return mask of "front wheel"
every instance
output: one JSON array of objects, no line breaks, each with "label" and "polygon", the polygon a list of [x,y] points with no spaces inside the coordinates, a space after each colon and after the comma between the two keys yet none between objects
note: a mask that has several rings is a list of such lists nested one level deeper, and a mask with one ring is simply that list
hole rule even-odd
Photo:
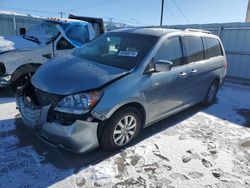
[{"label": "front wheel", "polygon": [[210,86],[208,90],[204,101],[203,102],[204,105],[208,106],[214,103],[214,101],[215,101],[218,90],[219,85],[218,82],[214,81]]},{"label": "front wheel", "polygon": [[103,148],[107,150],[118,149],[123,147],[129,144],[138,134],[140,130],[142,121],[141,119],[141,115],[137,109],[132,107],[127,107],[120,110],[113,114],[104,127],[100,138],[100,144]]}]

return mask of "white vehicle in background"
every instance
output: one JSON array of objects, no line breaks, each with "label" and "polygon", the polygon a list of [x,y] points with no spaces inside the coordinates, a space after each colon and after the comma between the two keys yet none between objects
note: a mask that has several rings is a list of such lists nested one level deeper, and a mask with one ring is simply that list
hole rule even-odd
[{"label": "white vehicle in background", "polygon": [[59,19],[55,18],[47,19],[35,25],[26,33],[21,36],[0,36],[0,87],[5,87],[11,84],[21,85],[28,81],[37,69],[41,65],[50,59],[62,55],[67,55],[71,53],[76,49],[79,48],[88,42],[105,32],[104,24],[102,19],[96,18],[82,17],[71,15],[70,14],[69,19]]}]

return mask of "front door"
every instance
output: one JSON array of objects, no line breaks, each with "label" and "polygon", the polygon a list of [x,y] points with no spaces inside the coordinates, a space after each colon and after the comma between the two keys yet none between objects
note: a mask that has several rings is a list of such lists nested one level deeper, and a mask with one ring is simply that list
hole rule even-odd
[{"label": "front door", "polygon": [[172,70],[165,72],[156,72],[151,75],[151,108],[150,106],[151,121],[157,120],[165,116],[170,113],[182,108],[187,102],[186,93],[187,95],[187,84],[186,80],[188,76],[188,69],[184,62],[182,47],[180,37],[173,37],[166,40],[162,45],[157,52],[154,57],[154,62],[157,62],[159,60],[164,60],[171,61],[173,64]]}]

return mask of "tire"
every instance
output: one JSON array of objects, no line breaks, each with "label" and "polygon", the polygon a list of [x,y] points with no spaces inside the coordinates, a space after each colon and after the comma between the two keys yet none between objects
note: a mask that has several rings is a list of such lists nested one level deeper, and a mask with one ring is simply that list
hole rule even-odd
[{"label": "tire", "polygon": [[219,85],[217,81],[214,81],[210,86],[208,90],[205,98],[203,102],[203,105],[208,106],[212,105],[215,101],[218,90]]},{"label": "tire", "polygon": [[100,142],[101,147],[106,150],[111,150],[123,148],[123,147],[128,145],[133,139],[137,137],[141,128],[142,120],[140,112],[135,108],[133,107],[126,107],[119,110],[113,114],[104,126],[99,140]]}]

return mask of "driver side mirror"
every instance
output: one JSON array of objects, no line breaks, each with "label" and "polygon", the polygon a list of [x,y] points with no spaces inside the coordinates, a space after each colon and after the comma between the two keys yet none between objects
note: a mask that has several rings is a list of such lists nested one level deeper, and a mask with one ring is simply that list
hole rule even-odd
[{"label": "driver side mirror", "polygon": [[154,66],[155,72],[167,72],[171,70],[173,65],[173,63],[169,61],[163,60],[157,60],[159,61],[155,62],[155,68]]}]

